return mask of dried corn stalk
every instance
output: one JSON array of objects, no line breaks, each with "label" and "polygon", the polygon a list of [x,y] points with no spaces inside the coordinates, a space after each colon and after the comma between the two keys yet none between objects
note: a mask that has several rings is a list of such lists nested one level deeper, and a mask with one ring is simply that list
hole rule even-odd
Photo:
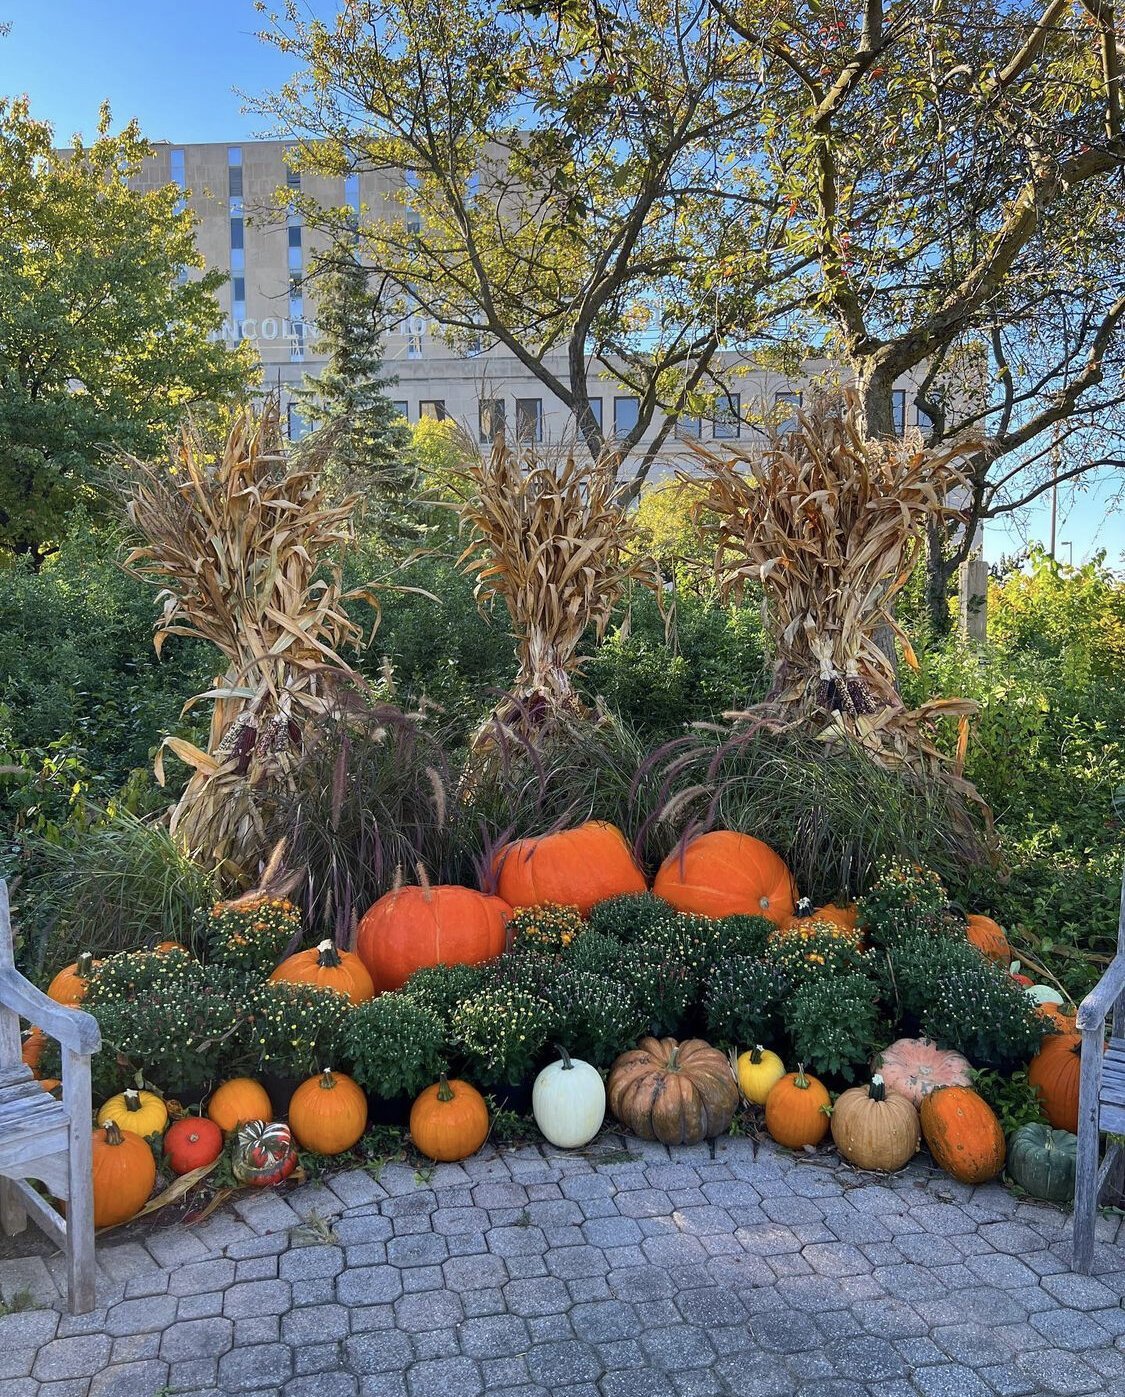
[{"label": "dried corn stalk", "polygon": [[211,688],[189,700],[184,711],[205,699],[213,704],[207,751],[175,737],[166,738],[156,761],[156,778],[163,784],[163,747],[195,769],[171,817],[171,831],[191,854],[221,867],[239,882],[252,877],[263,849],[262,803],[288,776],[301,749],[315,738],[317,722],[355,702],[362,680],[341,656],[341,649],[363,638],[342,603],[358,596],[376,606],[372,590],[343,591],[339,556],[353,541],[354,497],[331,503],[322,492],[318,456],[306,453],[298,463],[288,461],[280,432],[277,401],[269,400],[259,417],[248,407],[237,417],[217,458],[211,458],[196,433],[186,427],[168,465],[130,459],[129,518],[147,542],[130,553],[124,565],[133,575],[161,588],[162,612],[155,625],[155,650],[171,635],[194,636],[216,645],[227,667]]},{"label": "dried corn stalk", "polygon": [[556,719],[586,714],[572,684],[582,662],[577,649],[588,628],[600,638],[618,601],[634,581],[659,593],[659,578],[651,562],[628,553],[633,530],[612,465],[568,458],[561,462],[522,460],[500,440],[487,458],[478,458],[462,468],[457,478],[461,523],[471,537],[457,564],[476,577],[475,595],[482,610],[498,598],[506,605],[517,640],[518,671],[511,691],[478,735],[477,747],[485,746],[503,729],[531,742]]}]

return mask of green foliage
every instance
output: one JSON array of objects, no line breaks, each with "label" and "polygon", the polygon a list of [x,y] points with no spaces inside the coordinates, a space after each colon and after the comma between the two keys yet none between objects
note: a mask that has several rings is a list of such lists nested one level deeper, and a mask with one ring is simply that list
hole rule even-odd
[{"label": "green foliage", "polygon": [[835,976],[822,975],[807,979],[786,997],[783,1008],[786,1029],[792,1041],[795,1058],[817,1075],[839,1076],[850,1082],[865,1074],[866,1066],[884,1033],[870,979],[856,971]]},{"label": "green foliage", "polygon": [[939,876],[933,870],[913,864],[894,861],[883,865],[874,883],[857,902],[857,923],[872,944],[882,948],[891,948],[921,932],[937,933],[943,930],[947,904],[947,894]]},{"label": "green foliage", "polygon": [[264,898],[232,905],[218,903],[204,917],[202,930],[209,958],[214,962],[264,979],[273,971],[289,947],[298,941],[301,931],[301,912],[292,902],[281,898]]},{"label": "green foliage", "polygon": [[352,1074],[357,1082],[369,1092],[386,1099],[402,1096],[414,1097],[437,1079],[449,1066],[442,1022],[433,1011],[411,996],[400,992],[381,995],[356,1007],[347,1017],[341,1044],[343,1057],[352,1064]]},{"label": "green foliage", "polygon": [[752,955],[733,955],[725,957],[714,964],[708,977],[704,1002],[708,1035],[716,1044],[738,1048],[774,1041],[780,1020],[783,983],[777,969]]},{"label": "green foliage", "polygon": [[814,922],[809,928],[773,936],[766,946],[764,958],[776,971],[783,982],[796,988],[814,979],[835,979],[850,974],[870,974],[875,966],[872,953],[860,950],[854,937],[831,924]]},{"label": "green foliage", "polygon": [[344,1032],[353,1007],[345,994],[311,985],[285,982],[267,982],[247,989],[241,1007],[247,1019],[246,1038],[249,1059],[254,1068],[285,1077],[308,1078],[325,1066],[342,1060]]},{"label": "green foliage", "polygon": [[591,929],[567,948],[563,958],[564,964],[568,967],[589,975],[602,975],[612,978],[617,975],[625,950],[623,943],[608,933]]},{"label": "green foliage", "polygon": [[666,935],[627,945],[617,973],[632,989],[638,1000],[649,1031],[659,1036],[680,1034],[683,1025],[700,999],[709,964],[707,951],[691,934],[677,935],[670,930]]},{"label": "green foliage", "polygon": [[566,969],[557,974],[551,986],[552,1001],[557,1015],[557,1038],[572,1056],[589,1062],[600,1068],[606,1068],[645,1031],[646,1023],[634,992],[620,980],[575,969]]},{"label": "green foliage", "polygon": [[458,964],[447,966],[441,964],[417,970],[407,981],[400,992],[435,1016],[440,1024],[447,1024],[460,1003],[483,987],[486,973],[482,967]]},{"label": "green foliage", "polygon": [[991,1070],[977,1070],[972,1073],[973,1086],[998,1116],[1006,1138],[1023,1125],[1046,1122],[1039,1090],[1029,1083],[1026,1070],[1013,1071],[1009,1074]]},{"label": "green foliage", "polygon": [[[532,1074],[557,1027],[557,1013],[549,1002],[524,989],[498,985],[478,992],[462,1003],[454,1015],[453,1026],[454,1039],[467,1058],[469,1074],[473,1081],[495,1087],[519,1084]],[[531,957],[517,957],[525,963]]]},{"label": "green foliage", "polygon": [[649,927],[666,920],[671,906],[651,892],[624,894],[598,903],[590,911],[587,918],[591,932],[604,934],[623,944],[641,939]]},{"label": "green foliage", "polygon": [[535,907],[518,909],[508,921],[508,936],[513,951],[528,950],[555,954],[564,950],[585,933],[586,923],[575,906],[547,903]]},{"label": "green foliage", "polygon": [[756,915],[735,915],[718,919],[715,931],[715,955],[759,957],[764,954],[768,940],[777,930],[776,924],[767,918]]}]

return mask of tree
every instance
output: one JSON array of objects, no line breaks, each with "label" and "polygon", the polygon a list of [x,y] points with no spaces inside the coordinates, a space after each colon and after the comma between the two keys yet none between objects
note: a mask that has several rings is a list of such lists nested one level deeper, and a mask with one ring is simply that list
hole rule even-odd
[{"label": "tree", "polygon": [[404,528],[403,514],[413,495],[416,472],[411,463],[411,432],[385,391],[397,381],[383,372],[383,340],[388,323],[384,303],[373,287],[369,270],[345,251],[324,260],[312,276],[317,289],[316,321],[320,339],[327,352],[327,362],[319,378],[307,381],[296,396],[304,418],[332,439],[326,455],[327,466],[342,476],[349,487],[365,495],[378,514],[381,529],[399,532]]},{"label": "tree", "polygon": [[245,392],[253,369],[249,349],[232,352],[207,337],[221,326],[222,314],[214,294],[224,278],[218,271],[185,278],[184,271],[205,265],[194,244],[192,214],[177,207],[181,194],[173,185],[144,193],[130,187],[149,149],[134,122],[112,135],[108,108],[102,108],[95,141],[55,153],[50,126],[33,118],[26,99],[0,99],[0,546],[38,561],[64,533],[68,516],[80,502],[94,515],[113,506],[101,487],[107,453],[126,450],[147,456],[159,451],[168,430],[187,409],[227,404]]}]

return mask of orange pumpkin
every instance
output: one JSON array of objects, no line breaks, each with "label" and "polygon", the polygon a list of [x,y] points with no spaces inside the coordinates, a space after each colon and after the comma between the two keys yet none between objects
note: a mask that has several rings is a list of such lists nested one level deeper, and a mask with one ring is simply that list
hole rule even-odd
[{"label": "orange pumpkin", "polygon": [[295,1138],[302,1147],[322,1155],[338,1155],[351,1148],[363,1135],[367,1122],[367,1100],[363,1091],[350,1077],[335,1073],[326,1068],[319,1075],[303,1082],[293,1094],[289,1107],[289,1124]]},{"label": "orange pumpkin", "polygon": [[1013,952],[1005,932],[995,920],[983,914],[973,914],[966,917],[966,938],[990,960],[1007,968],[1013,960]]},{"label": "orange pumpkin", "polygon": [[410,1113],[409,1126],[411,1140],[417,1149],[428,1158],[442,1162],[454,1162],[468,1157],[481,1148],[488,1136],[489,1120],[487,1103],[475,1088],[460,1080],[449,1081],[443,1074],[439,1082],[425,1089],[414,1102]]},{"label": "orange pumpkin", "polygon": [[23,1037],[21,1052],[22,1061],[37,1075],[46,1041],[46,1036],[39,1027],[31,1027]]},{"label": "orange pumpkin", "polygon": [[795,891],[792,876],[781,858],[762,841],[730,831],[716,831],[695,837],[684,847],[675,849],[662,864],[653,885],[653,892],[681,911],[717,918],[740,914],[765,916],[780,926],[794,913]]},{"label": "orange pumpkin", "polygon": [[47,993],[50,998],[63,1005],[74,1006],[80,1004],[86,993],[89,979],[97,963],[90,952],[82,952],[75,963],[65,967],[56,974],[48,986]]},{"label": "orange pumpkin", "polygon": [[315,949],[298,952],[282,961],[270,976],[270,981],[303,983],[334,990],[346,994],[354,1005],[375,997],[375,987],[370,974],[359,956],[352,952],[339,950],[331,939],[324,939]]},{"label": "orange pumpkin", "polygon": [[62,1084],[61,1079],[53,1079],[43,1078],[38,1080],[39,1086],[45,1091],[61,1100],[61,1090]]},{"label": "orange pumpkin", "polygon": [[156,954],[170,954],[175,953],[190,954],[186,947],[174,940],[164,940],[155,945],[152,949]]},{"label": "orange pumpkin", "polygon": [[537,906],[549,903],[576,906],[584,917],[595,904],[618,895],[647,891],[647,882],[619,828],[605,821],[590,821],[575,828],[533,838],[525,838],[503,846],[494,858],[498,895],[513,907]]},{"label": "orange pumpkin", "polygon": [[1077,1134],[1078,1123],[1081,1034],[1073,1031],[1049,1034],[1044,1038],[1039,1051],[1029,1064],[1028,1083],[1039,1090],[1043,1105],[1043,1109],[1052,1127]]},{"label": "orange pumpkin", "polygon": [[210,1097],[207,1108],[208,1117],[225,1132],[232,1132],[240,1125],[252,1121],[271,1121],[273,1113],[271,1101],[264,1087],[253,1079],[242,1077],[229,1080],[221,1084]]},{"label": "orange pumpkin", "polygon": [[512,908],[504,901],[461,886],[442,885],[431,887],[405,886],[383,896],[366,912],[357,929],[357,953],[370,975],[376,992],[400,988],[417,969],[439,964],[474,964],[497,957],[505,948],[506,925]]},{"label": "orange pumpkin", "polygon": [[814,910],[810,899],[802,898],[798,902],[793,914],[779,924],[781,931],[798,930],[804,925],[808,925],[814,922],[830,924],[840,930],[854,935],[858,941],[857,909],[854,903],[844,907],[830,903]]},{"label": "orange pumpkin", "polygon": [[93,1132],[92,1142],[93,1158],[92,1165],[94,1204],[94,1224],[96,1228],[112,1226],[125,1222],[136,1214],[148,1200],[156,1180],[156,1165],[151,1149],[141,1137],[131,1132],[122,1132],[113,1121]]},{"label": "orange pumpkin", "polygon": [[1076,1025],[1077,1011],[1073,1006],[1069,1009],[1062,1005],[1051,1002],[1045,1002],[1038,1004],[1039,1011],[1060,1032],[1076,1032]]},{"label": "orange pumpkin", "polygon": [[666,1145],[693,1144],[721,1135],[729,1126],[739,1102],[739,1089],[727,1055],[700,1039],[678,1040],[645,1036],[635,1048],[619,1055],[610,1070],[607,1087],[607,1100],[612,1114],[643,1140],[658,1140]]},{"label": "orange pumpkin", "polygon": [[211,1119],[192,1116],[186,1116],[173,1122],[164,1136],[163,1147],[166,1160],[174,1173],[180,1175],[214,1162],[222,1152],[224,1143],[222,1129]]},{"label": "orange pumpkin", "polygon": [[770,1091],[765,1104],[765,1120],[767,1131],[776,1142],[788,1148],[796,1149],[819,1144],[829,1131],[831,1101],[828,1091],[819,1080],[805,1073],[802,1064],[796,1072],[787,1074]]},{"label": "orange pumpkin", "polygon": [[1003,1168],[1006,1155],[1004,1134],[996,1115],[980,1095],[970,1088],[962,1086],[943,1086],[923,1097],[920,1109],[920,1117],[923,1136],[936,1165],[960,1181],[972,1184],[982,1183],[996,1177]]}]

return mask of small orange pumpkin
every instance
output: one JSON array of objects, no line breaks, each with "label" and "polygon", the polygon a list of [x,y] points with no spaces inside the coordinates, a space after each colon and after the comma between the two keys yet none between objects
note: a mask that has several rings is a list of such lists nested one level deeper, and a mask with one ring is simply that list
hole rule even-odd
[{"label": "small orange pumpkin", "polygon": [[1039,1012],[1050,1021],[1058,1032],[1076,1032],[1077,1011],[1073,1005],[1068,1009],[1063,1005],[1048,1001],[1038,1004]]},{"label": "small orange pumpkin", "polygon": [[818,1145],[829,1131],[831,1102],[828,1091],[819,1080],[805,1073],[801,1064],[796,1072],[787,1074],[770,1091],[765,1104],[765,1121],[768,1132],[778,1144],[795,1149]]},{"label": "small orange pumpkin", "polygon": [[271,1121],[273,1113],[271,1101],[264,1087],[253,1079],[241,1077],[223,1082],[211,1095],[207,1108],[207,1115],[225,1132],[234,1131],[242,1124],[252,1121]]},{"label": "small orange pumpkin", "polygon": [[133,1217],[148,1200],[156,1180],[156,1164],[151,1150],[141,1137],[131,1132],[122,1132],[114,1121],[109,1121],[105,1126],[94,1131],[92,1139],[93,1162],[94,1224],[96,1228],[118,1225]]},{"label": "small orange pumpkin", "polygon": [[23,1036],[21,1051],[22,1060],[32,1071],[34,1075],[38,1074],[43,1051],[47,1041],[46,1036],[39,1027],[31,1027]]},{"label": "small orange pumpkin", "polygon": [[584,917],[595,904],[620,895],[647,891],[647,882],[619,828],[605,821],[589,821],[579,826],[551,834],[518,840],[501,847],[494,860],[498,895],[512,907],[539,906],[550,903],[575,906]]},{"label": "small orange pumpkin", "polygon": [[479,1092],[469,1084],[456,1079],[451,1081],[443,1074],[437,1083],[425,1089],[413,1103],[409,1121],[410,1136],[416,1148],[428,1158],[442,1162],[454,1162],[468,1157],[481,1148],[487,1138],[490,1124],[487,1104]]},{"label": "small orange pumpkin", "polygon": [[325,1068],[319,1075],[303,1082],[293,1094],[289,1107],[289,1124],[295,1138],[302,1147],[322,1155],[338,1155],[351,1148],[362,1136],[366,1128],[368,1111],[366,1095],[350,1077]]},{"label": "small orange pumpkin", "polygon": [[271,982],[285,982],[302,983],[330,989],[346,994],[353,1005],[374,998],[375,988],[372,978],[359,956],[352,952],[339,950],[331,939],[324,939],[315,949],[298,952],[282,961],[269,977]]},{"label": "small orange pumpkin", "polygon": [[186,1116],[173,1122],[164,1136],[163,1147],[166,1160],[175,1174],[182,1175],[202,1166],[210,1164],[222,1153],[224,1142],[222,1129],[213,1120],[194,1116]]},{"label": "small orange pumpkin", "polygon": [[937,1166],[960,1181],[971,1184],[983,1183],[996,1177],[1003,1168],[1006,1155],[1005,1138],[999,1121],[992,1109],[977,1092],[965,1086],[943,1086],[923,1097],[919,1113],[924,1140]]},{"label": "small orange pumpkin", "polygon": [[780,923],[780,931],[799,930],[802,926],[814,923],[826,923],[859,939],[859,933],[857,925],[857,909],[854,903],[844,907],[831,903],[814,909],[809,898],[800,898],[792,915]]},{"label": "small orange pumpkin", "polygon": [[1077,1134],[1079,1101],[1080,1059],[1082,1035],[1073,1031],[1048,1034],[1043,1040],[1039,1051],[1031,1060],[1028,1070],[1028,1083],[1039,1091],[1047,1119],[1053,1128]]},{"label": "small orange pumpkin", "polygon": [[780,925],[793,915],[795,892],[792,876],[782,859],[761,840],[731,831],[715,831],[692,838],[685,847],[674,849],[661,866],[654,881],[653,892],[681,911],[717,918],[740,914],[764,916]]},{"label": "small orange pumpkin", "polygon": [[72,1007],[80,1004],[87,991],[89,979],[97,963],[90,952],[82,952],[74,963],[61,969],[54,977],[48,986],[47,993],[50,998],[61,1004]]},{"label": "small orange pumpkin", "polygon": [[983,914],[973,914],[966,917],[966,938],[990,960],[1007,968],[1013,960],[1013,952],[1005,932],[995,920]]}]

